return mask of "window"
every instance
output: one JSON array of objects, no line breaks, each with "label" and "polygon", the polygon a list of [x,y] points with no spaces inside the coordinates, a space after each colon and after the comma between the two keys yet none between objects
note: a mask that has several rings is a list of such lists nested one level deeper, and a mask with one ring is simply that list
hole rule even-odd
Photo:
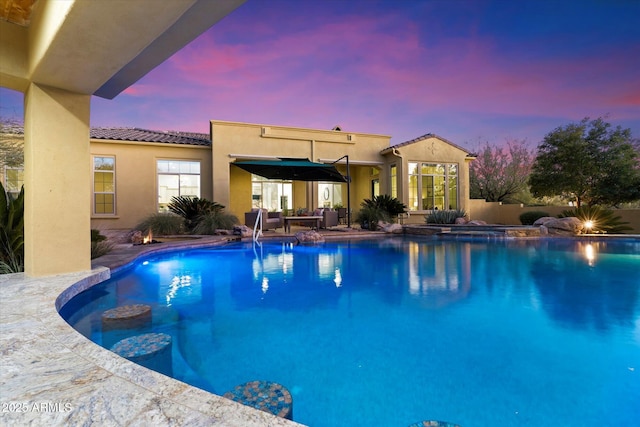
[{"label": "window", "polygon": [[330,208],[336,205],[343,205],[342,190],[343,187],[342,184],[330,182],[318,182],[318,206],[324,208]]},{"label": "window", "polygon": [[20,193],[21,189],[24,184],[24,168],[13,168],[7,167],[5,170],[5,178],[4,182],[6,192],[10,194],[15,197]]},{"label": "window", "polygon": [[397,165],[394,164],[390,166],[390,195],[395,198],[399,197],[398,196],[397,181]]},{"label": "window", "polygon": [[408,162],[409,176],[409,210],[433,210],[454,209],[458,209],[458,168],[457,164],[440,164]]},{"label": "window", "polygon": [[260,176],[252,174],[252,208],[264,208],[270,211],[280,211],[293,209],[293,183],[289,180],[270,180]]},{"label": "window", "polygon": [[161,212],[167,210],[167,206],[171,201],[172,197],[184,196],[185,197],[200,197],[200,161],[157,160],[158,186],[158,208]]},{"label": "window", "polygon": [[115,157],[94,156],[93,161],[93,214],[115,214]]}]

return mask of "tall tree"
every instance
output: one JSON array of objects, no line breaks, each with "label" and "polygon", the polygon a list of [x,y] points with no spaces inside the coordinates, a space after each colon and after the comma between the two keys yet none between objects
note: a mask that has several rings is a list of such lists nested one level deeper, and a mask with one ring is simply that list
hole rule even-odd
[{"label": "tall tree", "polygon": [[516,195],[525,192],[533,158],[533,152],[528,149],[524,141],[513,140],[508,142],[506,147],[489,145],[488,141],[480,150],[475,160],[470,165],[470,197],[484,199],[490,202],[516,202]]},{"label": "tall tree", "polygon": [[632,139],[630,129],[623,129],[619,126],[615,128],[601,118],[593,120],[586,118],[579,123],[557,128],[545,136],[543,143],[539,146],[537,155],[529,181],[533,195],[537,197],[546,196],[560,196],[568,200],[575,201],[578,207],[584,203],[590,206],[597,205],[615,206],[621,203],[634,201],[640,199],[640,153],[637,142]]}]

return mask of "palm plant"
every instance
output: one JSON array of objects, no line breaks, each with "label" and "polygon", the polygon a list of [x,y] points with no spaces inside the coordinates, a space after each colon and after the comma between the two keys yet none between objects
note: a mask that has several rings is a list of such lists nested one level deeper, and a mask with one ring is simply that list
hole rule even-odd
[{"label": "palm plant", "polygon": [[631,227],[627,226],[628,222],[623,221],[620,216],[615,215],[614,211],[594,206],[582,205],[581,207],[570,210],[563,211],[558,217],[575,217],[582,221],[584,225],[583,233],[599,233],[618,234],[633,230]]},{"label": "palm plant", "polygon": [[395,221],[395,218],[400,214],[406,213],[407,207],[398,199],[389,195],[384,194],[382,195],[375,196],[371,199],[365,199],[361,205],[364,208],[374,208],[383,211],[391,222]]},{"label": "palm plant", "polygon": [[11,194],[6,192],[4,186],[0,182],[0,274],[13,273],[24,271],[24,189],[23,187],[17,197],[13,198]]},{"label": "palm plant", "polygon": [[210,213],[224,209],[224,206],[219,203],[197,197],[178,196],[178,197],[173,196],[167,208],[172,212],[184,218],[187,229],[191,231],[195,228],[202,217]]}]

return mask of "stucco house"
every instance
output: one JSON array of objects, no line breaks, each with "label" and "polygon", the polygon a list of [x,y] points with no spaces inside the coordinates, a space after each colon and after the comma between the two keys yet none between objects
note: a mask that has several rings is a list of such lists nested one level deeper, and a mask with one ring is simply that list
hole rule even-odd
[{"label": "stucco house", "polygon": [[[258,159],[303,158],[322,163],[335,163],[338,170],[346,177],[348,155],[352,212],[356,212],[364,199],[380,194],[388,194],[398,198],[408,206],[410,222],[423,222],[423,214],[435,209],[469,209],[468,163],[472,158],[466,150],[437,135],[429,134],[390,147],[390,136],[343,131],[338,127],[326,130],[211,120],[210,134],[154,131],[135,128],[91,128],[90,133],[91,202],[90,207],[92,227],[102,229],[130,229],[151,213],[165,210],[172,196],[196,196],[219,202],[239,218],[253,208],[265,208],[271,211],[293,212],[299,209],[347,207],[347,183],[271,180],[249,173],[234,164],[238,161]],[[19,168],[5,168],[1,178],[9,190],[20,189],[22,172]]]}]

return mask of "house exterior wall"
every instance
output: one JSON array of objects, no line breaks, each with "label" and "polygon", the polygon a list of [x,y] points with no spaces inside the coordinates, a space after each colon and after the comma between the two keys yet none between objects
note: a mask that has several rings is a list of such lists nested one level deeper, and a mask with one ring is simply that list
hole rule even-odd
[{"label": "house exterior wall", "polygon": [[[398,182],[398,198],[408,206],[409,195],[408,164],[413,162],[458,164],[458,209],[469,210],[469,164],[472,160],[466,151],[437,137],[433,136],[417,142],[405,145],[400,144],[385,152],[385,158],[384,173],[380,174],[388,179],[390,166],[396,164],[398,168],[397,172]],[[381,178],[381,186],[385,193],[390,194],[389,182],[386,180],[383,188]],[[411,212],[411,216],[425,214],[429,212],[419,209]]]},{"label": "house exterior wall", "polygon": [[[213,200],[229,207],[230,211],[241,219],[246,211],[251,210],[251,174],[231,165],[236,159],[289,157],[296,158],[306,158],[318,162],[328,162],[349,155],[351,178],[351,206],[355,211],[363,199],[371,197],[370,167],[374,165],[381,165],[385,162],[380,152],[389,146],[390,136],[326,130],[307,129],[291,127],[219,121],[211,121],[213,182]],[[295,182],[294,187],[293,209],[300,207],[311,209],[317,208],[318,191],[317,183]],[[338,170],[346,175],[346,166],[342,160],[337,166]],[[344,184],[343,197],[346,207],[346,184]]]},{"label": "house exterior wall", "polygon": [[[158,197],[157,160],[187,160],[200,162],[200,189],[202,198],[212,199],[211,162],[211,148],[205,146],[185,145],[123,141],[97,140],[91,139],[90,150],[92,162],[94,156],[115,156],[116,215],[97,215],[93,213],[93,197],[89,207],[91,214],[91,227],[99,229],[131,229],[148,216],[158,211]],[[93,186],[91,181],[91,192],[93,196]]]}]

